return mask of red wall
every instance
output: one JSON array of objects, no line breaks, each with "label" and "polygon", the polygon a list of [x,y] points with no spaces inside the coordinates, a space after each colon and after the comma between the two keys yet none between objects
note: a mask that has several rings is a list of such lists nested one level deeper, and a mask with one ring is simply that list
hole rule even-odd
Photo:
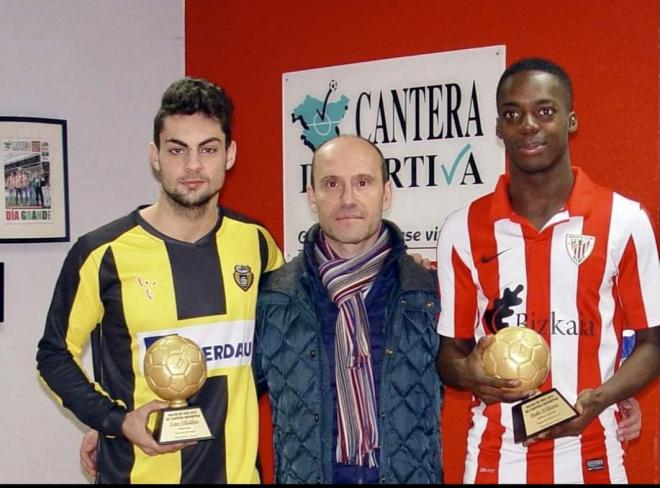
[{"label": "red wall", "polygon": [[[660,8],[657,0],[620,0],[612,3],[599,0],[555,0],[551,2],[531,2],[527,0],[334,0],[329,2],[306,0],[186,0],[186,74],[211,79],[226,88],[236,103],[235,138],[238,144],[238,160],[229,177],[222,198],[223,204],[262,221],[282,245],[282,175],[281,76],[283,72],[378,59],[499,44],[506,44],[508,61],[525,56],[551,57],[565,67],[573,79],[579,128],[571,146],[572,162],[584,168],[594,180],[641,201],[648,208],[657,227],[659,211],[659,88],[658,29],[660,25]],[[628,466],[632,482],[658,483],[658,381],[639,396],[644,410],[643,435],[629,446]],[[448,390],[444,411],[443,433],[446,482],[461,482],[467,420],[467,395]]]}]

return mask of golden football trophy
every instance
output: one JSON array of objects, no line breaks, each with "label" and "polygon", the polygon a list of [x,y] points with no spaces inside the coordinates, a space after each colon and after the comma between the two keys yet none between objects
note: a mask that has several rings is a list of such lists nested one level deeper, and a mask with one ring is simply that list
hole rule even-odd
[{"label": "golden football trophy", "polygon": [[550,370],[550,364],[551,356],[549,348],[544,338],[534,330],[524,327],[506,327],[495,334],[494,338],[484,352],[484,368],[489,375],[508,380],[513,379],[520,380],[521,385],[513,390],[520,391],[534,390],[543,384]]},{"label": "golden football trophy", "polygon": [[206,381],[207,373],[206,362],[203,352],[194,341],[177,335],[168,335],[159,339],[148,348],[144,360],[144,375],[151,390],[162,399],[168,401],[170,406],[157,412],[154,436],[158,444],[165,444],[212,439],[213,437],[200,407],[188,405],[186,400],[198,392]]},{"label": "golden football trophy", "polygon": [[[519,380],[521,384],[517,387],[509,389],[515,391],[526,391],[538,389],[545,381],[550,371],[551,363],[551,354],[548,344],[542,336],[532,329],[524,327],[507,327],[498,331],[484,351],[483,364],[486,373],[497,378],[508,380]],[[513,406],[512,410],[515,442],[522,442],[554,426],[568,421],[578,415],[574,409],[555,388],[548,391],[540,393]]]}]

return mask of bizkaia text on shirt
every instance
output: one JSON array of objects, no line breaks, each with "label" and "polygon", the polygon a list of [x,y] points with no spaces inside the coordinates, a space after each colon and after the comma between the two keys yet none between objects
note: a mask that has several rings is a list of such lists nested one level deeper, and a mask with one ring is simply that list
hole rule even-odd
[{"label": "bizkaia text on shirt", "polygon": [[595,333],[595,325],[593,320],[579,320],[558,318],[555,311],[551,311],[549,318],[536,318],[533,312],[531,314],[521,313],[516,313],[516,326],[522,326],[530,328],[543,335],[549,328],[549,334],[567,336],[571,335],[578,336],[593,336]]},{"label": "bizkaia text on shirt", "polygon": [[534,312],[515,312],[513,308],[523,305],[523,299],[519,296],[524,289],[524,285],[519,284],[512,290],[508,287],[504,289],[501,296],[494,300],[492,306],[485,311],[483,318],[485,327],[489,333],[494,334],[503,328],[513,326],[530,328],[543,335],[547,330],[550,335],[575,336],[593,336],[595,332],[595,323],[591,320],[587,321],[573,318],[559,317],[556,311],[550,311],[549,317],[537,317]]}]

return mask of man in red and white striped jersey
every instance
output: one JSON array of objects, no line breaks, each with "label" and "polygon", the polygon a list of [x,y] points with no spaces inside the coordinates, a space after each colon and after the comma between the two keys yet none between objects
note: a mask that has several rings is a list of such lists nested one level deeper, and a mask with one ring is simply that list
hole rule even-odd
[{"label": "man in red and white striped jersey", "polygon": [[[616,438],[617,402],[632,396],[660,372],[660,268],[657,245],[650,219],[640,204],[592,182],[583,171],[570,165],[569,136],[577,130],[577,117],[572,108],[571,82],[564,70],[550,61],[535,58],[518,61],[504,72],[497,87],[497,134],[504,142],[509,159],[509,173],[501,177],[494,192],[475,201],[447,218],[438,243],[437,256],[442,310],[437,331],[444,336],[436,365],[445,384],[474,392],[474,398],[463,482],[492,483],[611,483],[627,481],[621,444]],[[512,403],[533,393],[511,391],[519,382],[488,377],[483,370],[483,350],[498,329],[519,326],[531,327],[544,336],[552,352],[551,372],[540,391],[557,388],[581,415],[540,435],[535,443],[514,444],[511,411]],[[635,329],[636,345],[631,355],[619,366],[623,329]]]}]

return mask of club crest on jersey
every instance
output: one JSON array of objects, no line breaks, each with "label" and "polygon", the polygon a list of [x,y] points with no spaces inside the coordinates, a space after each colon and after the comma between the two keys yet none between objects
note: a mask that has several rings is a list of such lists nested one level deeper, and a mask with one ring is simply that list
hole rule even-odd
[{"label": "club crest on jersey", "polygon": [[155,294],[153,288],[156,284],[156,281],[152,281],[144,279],[137,277],[137,281],[139,285],[145,292],[147,299],[151,301],[155,298]]},{"label": "club crest on jersey", "polygon": [[566,234],[566,247],[570,258],[578,265],[582,264],[590,255],[592,253],[595,243],[595,237],[586,235],[576,234]]},{"label": "club crest on jersey", "polygon": [[235,265],[234,270],[233,277],[238,285],[243,291],[247,291],[251,286],[254,280],[254,276],[252,272],[250,267],[246,265]]}]

